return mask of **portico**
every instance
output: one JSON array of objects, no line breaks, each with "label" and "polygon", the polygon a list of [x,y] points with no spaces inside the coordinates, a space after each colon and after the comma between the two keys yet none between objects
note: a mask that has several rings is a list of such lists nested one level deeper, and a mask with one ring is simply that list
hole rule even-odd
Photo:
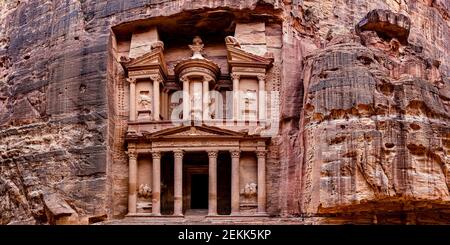
[{"label": "portico", "polygon": [[[210,217],[218,216],[218,205],[224,205],[224,203],[231,203],[231,216],[250,215],[265,215],[266,199],[266,186],[265,165],[266,139],[261,137],[253,137],[243,133],[206,126],[180,126],[175,128],[159,131],[155,133],[138,135],[129,134],[127,138],[130,169],[129,176],[129,215],[134,216],[144,215],[161,216],[161,206],[162,194],[166,200],[173,200],[173,211],[165,214],[173,216],[182,217],[186,210],[197,207],[191,204],[199,201],[192,198],[208,199],[207,214]],[[138,210],[137,206],[142,206],[141,202],[150,201],[150,196],[143,197],[140,187],[146,184],[151,184],[151,207],[146,210]],[[197,190],[203,188],[197,184],[201,182],[200,175],[207,176],[207,193],[193,192],[192,188],[197,185]],[[172,183],[165,183],[162,179],[162,169],[170,169],[174,171],[166,174],[173,174]],[[137,174],[139,166],[143,169],[149,169],[147,182],[139,180]],[[230,201],[218,201],[219,196],[223,197],[222,192],[229,192]],[[247,170],[251,169],[255,172],[249,176],[240,172],[243,167]],[[143,163],[151,161],[151,168],[145,168]],[[173,161],[169,160],[165,161],[164,155],[173,157]],[[229,168],[230,173],[219,172],[219,170]],[[250,185],[255,186],[257,190],[248,190]],[[230,181],[223,181],[223,177],[231,179],[231,183],[227,185]],[[255,168],[251,168],[252,162],[256,162]],[[218,185],[218,181],[222,176],[222,181]],[[161,183],[166,186],[161,189]],[[170,190],[173,182],[173,192]],[[246,157],[241,160],[241,155]],[[217,162],[220,154],[220,162]]]}]

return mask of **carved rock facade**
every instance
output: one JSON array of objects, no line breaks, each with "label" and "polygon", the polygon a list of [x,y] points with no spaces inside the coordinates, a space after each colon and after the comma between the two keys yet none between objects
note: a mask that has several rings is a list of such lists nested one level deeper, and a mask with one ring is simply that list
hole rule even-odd
[{"label": "carved rock facade", "polygon": [[[129,210],[129,161],[134,158],[147,172],[151,164],[130,153],[126,140],[158,136],[151,121],[146,127],[147,134],[132,129],[141,127],[130,122],[129,88],[135,81],[128,75],[159,75],[149,80],[164,84],[162,92],[181,90],[176,75],[168,72],[192,55],[187,47],[195,35],[202,34],[204,49],[192,47],[198,56],[212,61],[220,67],[220,75],[216,75],[215,89],[226,91],[233,87],[233,72],[246,74],[245,66],[233,71],[225,50],[232,50],[234,55],[248,54],[274,61],[262,77],[266,90],[280,92],[278,108],[280,118],[270,126],[279,129],[268,141],[264,152],[252,156],[240,155],[241,161],[255,165],[256,155],[264,155],[266,163],[267,214],[277,217],[290,217],[298,223],[448,223],[450,219],[449,169],[450,135],[449,116],[450,104],[449,5],[447,1],[387,0],[349,2],[344,0],[304,1],[271,0],[223,1],[26,1],[6,0],[0,4],[0,224],[27,223],[92,223],[107,220],[123,219]],[[155,109],[154,89],[136,94],[135,117],[145,120],[163,120],[181,101]],[[244,194],[241,210],[255,208],[259,186],[254,175],[248,174],[238,190]],[[166,67],[153,67],[157,73],[146,74],[124,69],[123,64],[131,64],[143,54],[149,54],[148,60],[158,60],[163,53]],[[152,196],[157,192],[149,183],[135,183],[137,213],[153,209]],[[183,128],[175,133],[169,137],[186,137],[220,131],[206,127]],[[234,151],[227,157],[218,152],[218,171],[231,171],[221,161],[230,162],[239,155]],[[263,129],[234,128],[232,135],[259,134]],[[163,179],[160,192],[171,192],[172,179]],[[147,30],[153,26],[160,26],[161,41]],[[228,196],[217,196],[218,203],[230,205]],[[161,205],[171,207],[173,200],[161,198]],[[207,116],[217,119],[221,112],[210,110]],[[240,147],[251,149],[253,143],[241,141]],[[149,151],[148,156],[165,161],[164,157]],[[174,147],[162,141],[154,144],[159,147]],[[183,29],[176,29],[171,23],[184,23]],[[251,104],[253,88],[246,89]],[[173,153],[174,163],[182,153]],[[180,39],[170,39],[175,32]],[[209,152],[204,157],[215,159]],[[192,168],[193,173],[204,170]]]}]

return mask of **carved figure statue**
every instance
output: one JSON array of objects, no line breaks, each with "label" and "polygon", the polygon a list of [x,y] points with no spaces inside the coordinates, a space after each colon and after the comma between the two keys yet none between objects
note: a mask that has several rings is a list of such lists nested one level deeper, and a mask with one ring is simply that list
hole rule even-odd
[{"label": "carved figure statue", "polygon": [[141,184],[139,187],[138,193],[139,197],[146,198],[150,198],[152,195],[152,189],[146,184]]},{"label": "carved figure statue", "polygon": [[139,105],[143,108],[141,109],[151,109],[152,99],[148,94],[150,93],[147,91],[141,91],[139,96],[138,101]]},{"label": "carved figure statue", "polygon": [[252,90],[248,89],[245,93],[244,98],[245,104],[247,104],[247,105],[257,100],[256,91],[257,90]]},{"label": "carved figure statue", "polygon": [[209,115],[211,119],[215,119],[216,114],[215,99],[213,98],[209,98],[208,109],[209,107]]}]

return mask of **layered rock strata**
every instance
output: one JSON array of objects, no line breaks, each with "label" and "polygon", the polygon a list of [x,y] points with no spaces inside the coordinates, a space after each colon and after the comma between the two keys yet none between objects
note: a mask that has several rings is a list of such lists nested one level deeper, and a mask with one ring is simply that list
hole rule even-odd
[{"label": "layered rock strata", "polygon": [[[136,26],[145,21],[196,19],[206,18],[202,25],[183,22],[189,28],[205,28],[206,23],[231,23],[233,18],[238,21],[241,29],[235,36],[244,40],[242,47],[251,52],[272,52],[275,56],[272,89],[280,91],[280,131],[270,142],[267,164],[267,209],[272,216],[292,217],[303,223],[449,223],[450,74],[449,19],[450,4],[444,0],[311,1],[272,0],[222,1],[122,1],[25,1],[7,0],[0,3],[0,224],[26,223],[33,224],[89,223],[123,218],[127,208],[128,168],[125,152],[126,114],[119,105],[123,99],[115,95],[125,81],[119,65],[119,51],[115,45],[117,26]],[[257,27],[255,33],[247,31],[252,22],[266,22],[265,29]]]}]

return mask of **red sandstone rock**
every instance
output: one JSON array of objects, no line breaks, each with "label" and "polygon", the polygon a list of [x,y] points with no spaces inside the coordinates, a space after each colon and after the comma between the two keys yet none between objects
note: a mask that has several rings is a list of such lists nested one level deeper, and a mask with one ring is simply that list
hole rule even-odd
[{"label": "red sandstone rock", "polygon": [[[207,32],[209,27],[215,24],[226,32],[235,18],[243,22],[266,21],[265,30],[257,30],[258,36],[243,34],[248,50],[267,51],[274,54],[275,63],[270,75],[272,89],[281,91],[280,132],[270,142],[267,160],[267,208],[271,215],[301,217],[304,223],[449,223],[450,149],[449,109],[450,104],[449,1],[397,1],[387,0],[347,2],[343,1],[277,1],[273,0],[219,1],[21,1],[7,0],[0,2],[0,223],[58,223],[45,212],[47,208],[54,218],[64,214],[59,223],[94,222],[106,219],[120,219],[127,212],[128,168],[124,145],[127,120],[122,97],[115,95],[125,84],[117,55],[121,50],[113,50],[113,31],[135,27],[144,20],[160,21],[177,20],[188,30],[194,28]],[[60,199],[50,200],[44,195],[47,191]],[[53,206],[58,204],[64,200],[63,209]],[[222,58],[214,57],[219,64]]]}]

